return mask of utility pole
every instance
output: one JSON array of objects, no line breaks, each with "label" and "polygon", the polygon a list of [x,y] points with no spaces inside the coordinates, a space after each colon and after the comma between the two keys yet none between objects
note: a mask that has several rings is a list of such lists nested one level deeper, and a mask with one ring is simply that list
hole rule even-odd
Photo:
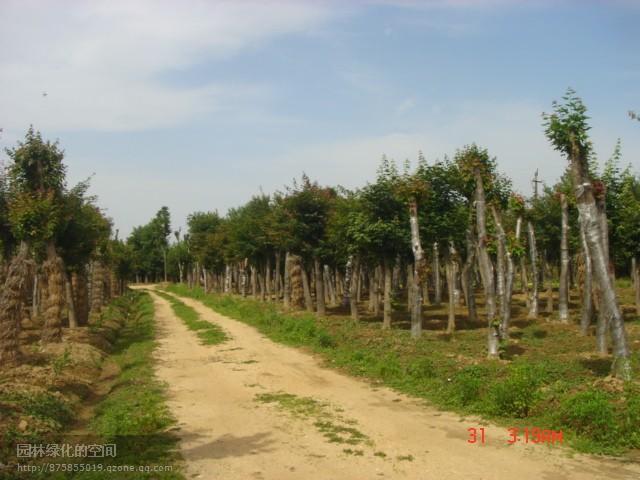
[{"label": "utility pole", "polygon": [[543,183],[542,181],[538,180],[538,175],[539,173],[537,168],[536,170],[532,182],[534,193],[534,200],[538,200],[538,184]]}]

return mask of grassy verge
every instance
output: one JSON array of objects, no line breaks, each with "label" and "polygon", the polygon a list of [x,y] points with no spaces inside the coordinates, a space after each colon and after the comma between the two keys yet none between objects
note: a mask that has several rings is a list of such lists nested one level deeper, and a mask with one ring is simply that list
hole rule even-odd
[{"label": "grassy verge", "polygon": [[222,343],[228,338],[225,332],[218,326],[210,322],[201,319],[196,311],[181,301],[172,296],[165,293],[156,291],[158,295],[170,302],[172,308],[174,312],[185,324],[189,329],[195,331],[197,335],[200,339],[202,344],[207,345],[212,345]]},{"label": "grassy verge", "polygon": [[[479,415],[506,427],[521,427],[563,430],[565,442],[584,452],[611,454],[619,454],[627,450],[640,448],[640,389],[637,383],[623,384],[607,377],[611,360],[592,357],[593,338],[579,337],[575,327],[544,322],[514,321],[513,341],[504,354],[508,361],[489,361],[484,359],[485,329],[480,325],[457,331],[454,337],[429,329],[419,341],[412,340],[405,329],[381,330],[379,323],[355,322],[344,316],[317,317],[307,313],[285,313],[272,304],[237,297],[211,294],[205,295],[201,289],[189,289],[182,285],[170,285],[167,291],[199,300],[215,311],[254,326],[271,339],[291,345],[306,347],[321,355],[329,364],[355,375],[369,378],[411,395],[426,399],[437,406],[464,414]],[[629,329],[631,339],[640,338],[637,331]],[[632,357],[637,371],[638,359],[637,350]]]},{"label": "grassy verge", "polygon": [[[166,430],[175,422],[165,404],[164,385],[154,377],[152,353],[156,345],[154,338],[154,315],[153,302],[147,293],[131,292],[127,296],[126,322],[117,339],[113,355],[109,358],[118,365],[120,372],[110,392],[96,407],[95,416],[88,427],[95,443],[116,444],[116,458],[108,457],[94,460],[102,471],[77,472],[73,474],[61,473],[57,476],[50,474],[45,478],[102,479],[148,479],[183,480],[178,466],[179,456],[176,450],[177,438]],[[133,467],[134,471],[119,471],[120,466]]]}]

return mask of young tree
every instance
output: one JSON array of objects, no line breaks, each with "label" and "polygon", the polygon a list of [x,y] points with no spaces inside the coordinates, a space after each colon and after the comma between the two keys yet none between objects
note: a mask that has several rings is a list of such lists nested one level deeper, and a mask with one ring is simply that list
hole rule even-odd
[{"label": "young tree", "polygon": [[422,331],[422,299],[423,283],[427,273],[427,264],[420,236],[420,228],[418,211],[427,194],[428,186],[423,177],[418,173],[412,175],[406,170],[398,187],[399,188],[400,196],[406,200],[408,206],[410,230],[411,234],[411,247],[414,259],[413,286],[411,313],[411,336],[414,338],[420,338]]},{"label": "young tree", "polygon": [[[65,297],[63,287],[64,267],[57,251],[55,240],[62,221],[61,217],[66,170],[63,163],[64,153],[59,147],[57,143],[45,142],[40,134],[31,127],[27,133],[24,142],[20,142],[16,148],[7,150],[8,155],[12,162],[9,167],[8,176],[12,192],[9,210],[9,220],[15,237],[26,244],[21,246],[21,251],[28,250],[30,245],[35,249],[37,257],[46,259],[43,266],[47,294],[44,300],[45,306],[44,312],[45,320],[42,336],[43,342],[59,342],[61,338],[62,316]],[[26,272],[25,268],[17,268],[15,272]]]},{"label": "young tree", "polygon": [[586,107],[573,90],[569,89],[564,97],[562,103],[554,102],[552,114],[544,114],[545,133],[554,147],[569,159],[575,191],[575,196],[581,225],[584,229],[588,249],[591,256],[595,278],[602,296],[600,307],[606,319],[610,322],[613,345],[614,361],[612,367],[612,374],[623,379],[631,379],[631,367],[630,356],[623,319],[617,300],[612,279],[609,272],[600,220],[593,186],[589,172],[589,160],[592,148],[588,135],[589,126],[587,122]]},{"label": "young tree", "polygon": [[465,190],[469,193],[473,189],[473,196],[475,205],[478,259],[480,274],[484,288],[488,329],[487,334],[487,354],[489,358],[499,358],[499,331],[500,321],[497,315],[496,298],[496,289],[493,263],[490,257],[488,248],[489,240],[486,223],[486,212],[487,194],[485,184],[492,190],[500,191],[500,183],[495,174],[495,160],[489,157],[488,150],[479,148],[476,144],[465,147],[456,153],[455,161],[460,166],[460,170],[467,183]]}]

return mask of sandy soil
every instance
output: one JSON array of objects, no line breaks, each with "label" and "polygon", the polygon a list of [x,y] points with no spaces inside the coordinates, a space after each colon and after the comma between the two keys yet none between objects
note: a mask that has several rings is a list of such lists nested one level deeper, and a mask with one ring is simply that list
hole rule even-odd
[{"label": "sandy soil", "polygon": [[[187,478],[237,480],[256,479],[274,480],[393,479],[511,480],[602,479],[619,480],[640,478],[640,465],[579,455],[571,456],[563,447],[531,444],[507,445],[508,434],[504,428],[487,425],[485,445],[467,443],[469,427],[481,427],[478,421],[443,412],[389,389],[375,386],[324,367],[310,354],[272,342],[251,327],[215,313],[197,301],[181,298],[205,319],[221,326],[232,338],[221,345],[204,346],[173,313],[168,302],[153,294],[158,325],[157,376],[168,384],[169,397],[168,404],[178,420],[181,450],[186,462]],[[369,444],[351,445],[330,442],[314,425],[314,416],[297,416],[270,403],[256,402],[256,394],[284,392],[325,402],[334,414],[355,422],[352,426],[370,439]],[[344,452],[345,448],[362,452],[361,456]]]}]

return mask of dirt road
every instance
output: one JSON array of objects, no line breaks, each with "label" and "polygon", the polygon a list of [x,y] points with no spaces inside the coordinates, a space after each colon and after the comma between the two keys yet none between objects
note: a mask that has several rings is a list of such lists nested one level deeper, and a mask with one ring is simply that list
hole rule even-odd
[{"label": "dirt road", "polygon": [[181,298],[205,319],[221,326],[231,338],[221,345],[201,346],[196,336],[173,313],[168,302],[154,294],[160,346],[156,352],[158,377],[169,385],[169,405],[179,422],[182,452],[186,461],[187,478],[238,480],[256,479],[351,480],[380,479],[471,480],[640,479],[640,465],[568,455],[565,449],[543,445],[507,444],[508,433],[501,427],[485,426],[486,445],[467,443],[469,427],[481,427],[478,421],[442,412],[386,388],[379,388],[324,367],[312,355],[272,342],[251,327],[215,313],[197,301]]}]

